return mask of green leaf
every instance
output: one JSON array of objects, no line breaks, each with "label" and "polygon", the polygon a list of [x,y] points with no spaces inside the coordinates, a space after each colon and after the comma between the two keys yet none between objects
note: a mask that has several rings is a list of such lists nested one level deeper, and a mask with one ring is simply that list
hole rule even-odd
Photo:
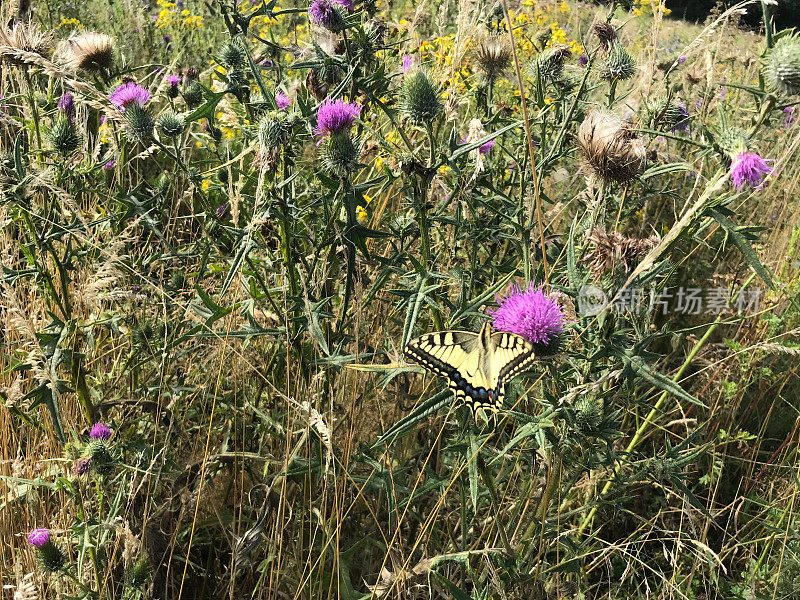
[{"label": "green leaf", "polygon": [[653,370],[641,357],[627,353],[621,352],[616,352],[617,356],[620,357],[625,365],[625,370],[638,376],[662,390],[670,393],[677,397],[703,407],[707,406],[687,392],[680,386],[671,379],[658,372]]},{"label": "green leaf", "polygon": [[202,89],[207,99],[205,103],[196,109],[183,119],[187,123],[207,117],[212,113],[227,91],[217,92],[213,92],[208,88],[198,83]]},{"label": "green leaf", "polygon": [[236,254],[231,264],[230,270],[225,280],[219,293],[220,298],[224,295],[229,288],[234,278],[239,271],[247,256],[255,244],[253,237],[248,230],[241,241]]},{"label": "green leaf", "polygon": [[747,229],[738,227],[725,215],[721,207],[713,207],[708,209],[708,213],[715,219],[724,230],[726,235],[742,254],[748,263],[764,282],[774,291],[775,285],[771,274],[767,268],[761,263],[757,253],[745,236],[747,235]]},{"label": "green leaf", "polygon": [[468,476],[469,480],[470,496],[474,512],[477,512],[478,498],[478,479],[479,475],[477,466],[478,456],[480,449],[480,445],[478,441],[478,436],[476,436],[474,430],[470,429],[468,436],[469,436],[468,452],[464,455],[467,461]]}]

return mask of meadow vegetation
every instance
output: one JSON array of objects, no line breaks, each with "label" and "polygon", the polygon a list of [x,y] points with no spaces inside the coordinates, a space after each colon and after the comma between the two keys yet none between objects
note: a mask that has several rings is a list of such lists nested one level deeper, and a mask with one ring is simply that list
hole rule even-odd
[{"label": "meadow vegetation", "polygon": [[[257,0],[21,1],[0,6],[0,168],[2,371],[0,375],[0,582],[4,598],[503,599],[787,599],[800,597],[800,520],[797,525],[800,321],[799,128],[795,126],[800,85],[800,36],[771,27],[772,0],[747,0],[711,11],[704,24],[672,20],[660,0],[615,0],[601,4],[568,0],[314,0],[309,5]],[[534,366],[507,384],[501,410],[473,415],[436,376],[402,356],[408,341],[427,332],[453,329],[477,332],[488,318],[495,328],[520,334],[536,347]],[[760,31],[739,27],[745,11],[762,17]]]}]

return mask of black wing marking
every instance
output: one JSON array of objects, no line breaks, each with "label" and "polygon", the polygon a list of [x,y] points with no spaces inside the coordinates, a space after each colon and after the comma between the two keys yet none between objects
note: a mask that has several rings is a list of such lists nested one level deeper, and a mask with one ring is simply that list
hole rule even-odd
[{"label": "black wing marking", "polygon": [[[404,358],[421,365],[436,374],[450,378],[456,373],[462,359],[472,351],[477,334],[463,331],[442,331],[423,335],[409,342],[404,349],[403,354]],[[453,359],[458,359],[455,363]]]},{"label": "black wing marking", "polygon": [[535,349],[531,343],[518,335],[502,332],[493,334],[493,342],[495,342],[495,353],[505,351],[509,355],[505,363],[500,369],[498,377],[498,387],[502,388],[502,384],[528,369],[536,359]]}]

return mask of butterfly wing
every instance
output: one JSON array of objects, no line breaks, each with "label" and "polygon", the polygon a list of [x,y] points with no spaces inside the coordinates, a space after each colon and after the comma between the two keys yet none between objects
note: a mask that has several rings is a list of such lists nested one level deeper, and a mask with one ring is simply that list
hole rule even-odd
[{"label": "butterfly wing", "polygon": [[502,407],[505,383],[509,381],[519,374],[529,369],[536,358],[535,350],[532,344],[519,335],[505,332],[492,333],[492,343],[493,351],[491,357],[491,367],[493,388],[496,392],[495,397],[495,411]]},{"label": "butterfly wing", "polygon": [[477,364],[476,340],[478,336],[474,332],[458,331],[453,330],[425,334],[409,342],[403,352],[404,358],[420,365],[434,373],[448,378],[449,387],[453,390],[457,400],[464,400],[464,388],[457,383],[462,380],[463,372],[470,368],[472,363]]}]

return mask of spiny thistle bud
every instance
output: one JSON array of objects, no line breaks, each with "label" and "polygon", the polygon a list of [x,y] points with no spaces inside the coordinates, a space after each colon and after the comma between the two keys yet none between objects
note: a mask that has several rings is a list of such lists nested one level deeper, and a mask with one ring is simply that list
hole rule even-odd
[{"label": "spiny thistle bud", "polygon": [[266,115],[261,121],[258,128],[258,138],[260,143],[263,148],[273,148],[281,146],[285,142],[286,134],[286,123],[285,118],[282,118],[282,113],[274,112]]},{"label": "spiny thistle bud", "polygon": [[574,409],[574,416],[576,425],[579,430],[585,433],[589,433],[596,430],[602,421],[603,417],[603,408],[602,403],[591,397],[581,397],[575,402]]},{"label": "spiny thistle bud", "polygon": [[400,92],[400,111],[410,121],[416,124],[420,124],[431,121],[437,117],[443,110],[443,106],[440,100],[438,90],[425,72],[420,70],[406,77]]},{"label": "spiny thistle bud", "polygon": [[636,62],[621,44],[615,43],[610,50],[606,58],[601,65],[600,76],[604,79],[609,81],[630,79],[636,73]]},{"label": "spiny thistle bud", "polygon": [[185,124],[183,116],[170,112],[166,112],[159,116],[157,121],[157,125],[160,133],[168,137],[174,138],[179,136],[183,133]]},{"label": "spiny thistle bud", "polygon": [[228,42],[219,50],[219,62],[230,69],[237,69],[242,67],[246,60],[245,50],[238,44],[234,42]]},{"label": "spiny thistle bud", "polygon": [[689,114],[685,107],[663,98],[653,102],[648,106],[648,110],[653,127],[674,132],[680,130],[686,131],[689,126]]},{"label": "spiny thistle bud", "polygon": [[742,130],[735,128],[725,128],[719,135],[716,140],[721,149],[730,154],[747,150],[750,146],[750,139],[748,133]]},{"label": "spiny thistle bud", "polygon": [[555,81],[561,78],[563,74],[564,66],[565,61],[571,56],[571,52],[568,47],[564,45],[560,45],[541,52],[532,67],[533,74],[535,77],[537,69],[542,80],[549,81]]},{"label": "spiny thistle bud", "polygon": [[204,98],[203,91],[196,79],[189,79],[185,85],[183,91],[183,96],[189,108],[194,108],[198,106],[202,103]]},{"label": "spiny thistle bud", "polygon": [[113,471],[117,461],[112,448],[104,439],[95,439],[86,446],[84,453],[85,457],[90,459],[92,468],[101,475],[106,475]]},{"label": "spiny thistle bud", "polygon": [[129,586],[136,589],[143,587],[149,580],[152,574],[152,569],[146,556],[142,556],[131,564],[128,568],[126,575],[126,579]]},{"label": "spiny thistle bud", "polygon": [[348,130],[341,130],[330,134],[321,146],[322,153],[322,157],[325,167],[334,174],[340,176],[345,176],[354,168],[361,153],[361,146],[360,142],[354,141],[351,137]]},{"label": "spiny thistle bud", "polygon": [[65,564],[66,558],[62,551],[51,541],[49,530],[42,528],[32,530],[28,537],[28,542],[36,548],[38,552],[38,561],[41,568],[46,571],[51,572],[58,572]]},{"label": "spiny thistle bud", "polygon": [[646,469],[653,479],[657,481],[664,481],[676,476],[680,473],[680,468],[676,463],[676,462],[665,457],[653,457],[648,461]]},{"label": "spiny thistle bud", "polygon": [[63,114],[55,122],[49,134],[50,141],[54,149],[60,154],[65,157],[70,155],[76,151],[81,142],[81,138],[72,120]]},{"label": "spiny thistle bud", "polygon": [[152,135],[155,122],[153,118],[147,110],[135,104],[128,107],[123,114],[129,126],[128,134],[132,141],[138,141],[144,144],[149,143],[152,139]]},{"label": "spiny thistle bud", "polygon": [[72,442],[67,442],[64,446],[64,457],[70,460],[74,460],[81,456],[81,450],[78,445]]},{"label": "spiny thistle bud", "polygon": [[609,52],[618,39],[616,28],[605,20],[600,22],[596,22],[593,26],[593,30],[605,52]]},{"label": "spiny thistle bud", "polygon": [[646,148],[641,139],[617,115],[605,110],[592,109],[587,114],[579,129],[578,143],[587,167],[595,175],[604,180],[624,183],[632,179],[639,171],[644,164],[646,157]]},{"label": "spiny thistle bud", "polygon": [[479,66],[488,81],[493,82],[504,73],[509,66],[511,61],[511,50],[504,37],[499,34],[491,34],[483,37],[475,48],[474,55]]},{"label": "spiny thistle bud", "polygon": [[776,93],[791,95],[800,93],[800,35],[786,35],[777,41],[768,56],[764,69],[764,77],[770,89]]}]

